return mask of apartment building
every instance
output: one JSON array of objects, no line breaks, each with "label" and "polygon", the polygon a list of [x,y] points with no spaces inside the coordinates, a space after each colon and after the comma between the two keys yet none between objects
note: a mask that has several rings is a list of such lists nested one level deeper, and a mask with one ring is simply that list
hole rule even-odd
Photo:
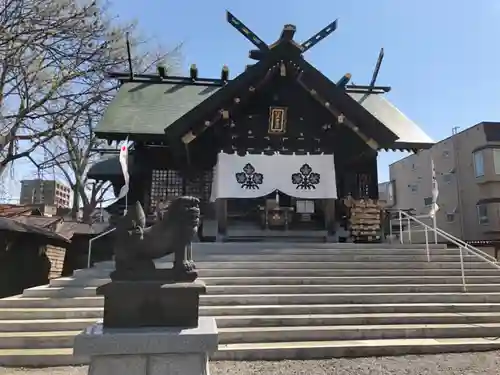
[{"label": "apartment building", "polygon": [[45,180],[36,179],[32,180],[21,180],[20,204],[43,204],[66,208],[70,206],[71,189],[65,185],[53,180]]},{"label": "apartment building", "polygon": [[390,165],[390,181],[382,187],[386,192],[387,206],[402,209],[414,208],[417,215],[425,215],[430,212],[432,201],[432,176],[431,157],[434,162],[439,191],[438,204],[440,208],[436,216],[437,226],[447,232],[464,240],[491,240],[500,238],[500,122],[482,122],[437,143],[430,149],[406,157]]}]

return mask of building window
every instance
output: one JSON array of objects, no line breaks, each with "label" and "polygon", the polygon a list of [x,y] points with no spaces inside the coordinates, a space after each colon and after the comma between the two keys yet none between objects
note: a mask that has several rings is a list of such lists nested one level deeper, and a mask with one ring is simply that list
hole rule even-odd
[{"label": "building window", "polygon": [[500,175],[500,149],[493,149],[493,157],[495,174]]},{"label": "building window", "polygon": [[427,207],[432,205],[432,197],[428,197],[424,198],[424,205]]},{"label": "building window", "polygon": [[408,185],[408,186],[412,192],[417,192],[418,190],[418,186],[415,184],[412,184]]},{"label": "building window", "polygon": [[455,219],[455,214],[453,213],[448,213],[447,212],[446,217],[447,222],[453,222]]},{"label": "building window", "polygon": [[477,205],[477,211],[479,224],[488,224],[489,222],[488,212],[487,205],[483,204],[479,204],[481,205]]},{"label": "building window", "polygon": [[448,158],[450,156],[450,152],[448,150],[444,150],[442,154],[443,158]]},{"label": "building window", "polygon": [[478,177],[484,176],[484,156],[482,151],[477,151],[473,153],[473,157],[474,165],[475,176]]},{"label": "building window", "polygon": [[448,184],[451,183],[452,179],[452,174],[450,173],[447,173],[443,174],[443,181]]}]

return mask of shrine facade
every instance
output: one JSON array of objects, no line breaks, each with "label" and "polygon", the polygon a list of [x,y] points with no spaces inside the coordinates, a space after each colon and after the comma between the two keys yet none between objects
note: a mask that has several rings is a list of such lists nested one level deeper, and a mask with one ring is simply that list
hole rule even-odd
[{"label": "shrine facade", "polygon": [[[167,76],[163,67],[159,66],[157,74],[135,75],[131,72],[110,73],[111,78],[120,80],[121,87],[95,130],[98,137],[116,144],[126,139],[133,142],[129,164],[131,176],[128,202],[139,200],[151,215],[175,196],[194,195],[202,200],[202,239],[231,239],[231,234],[255,231],[289,234],[295,232],[318,233],[323,239],[339,233],[343,209],[342,198],[378,200],[377,155],[381,150],[399,150],[416,151],[431,147],[434,142],[414,123],[407,118],[383,97],[390,87],[374,85],[383,56],[382,49],[370,86],[349,85],[350,74],[344,74],[335,83],[306,61],[302,54],[335,30],[337,23],[333,22],[301,45],[294,40],[295,26],[286,24],[276,43],[267,45],[228,11],[227,21],[256,46],[249,56],[257,61],[232,80],[227,66],[222,67],[220,78],[201,78],[193,64],[187,77]],[[112,182],[116,192],[124,184],[117,157],[110,157],[90,168],[89,177]],[[125,205],[122,199],[110,208],[118,212]]]}]

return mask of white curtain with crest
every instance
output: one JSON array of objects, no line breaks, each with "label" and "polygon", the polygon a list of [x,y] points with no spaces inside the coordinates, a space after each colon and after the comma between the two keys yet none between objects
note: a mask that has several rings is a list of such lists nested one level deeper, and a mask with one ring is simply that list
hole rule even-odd
[{"label": "white curtain with crest", "polygon": [[265,196],[277,190],[290,196],[302,199],[337,199],[334,158],[332,154],[324,155],[287,155],[277,154],[271,155],[255,154],[242,155],[219,153],[213,180],[211,199],[213,201],[219,198],[253,198]]}]

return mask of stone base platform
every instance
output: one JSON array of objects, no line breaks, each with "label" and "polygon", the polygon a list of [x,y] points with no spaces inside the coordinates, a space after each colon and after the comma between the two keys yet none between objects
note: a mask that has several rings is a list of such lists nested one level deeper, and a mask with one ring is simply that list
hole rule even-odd
[{"label": "stone base platform", "polygon": [[88,328],[75,338],[74,349],[74,356],[87,356],[91,358],[88,375],[209,375],[208,360],[209,356],[217,350],[218,342],[218,334],[215,319],[208,317],[200,317],[198,327],[185,329],[170,327],[152,328],[116,329],[103,328],[102,323],[98,323]]}]

